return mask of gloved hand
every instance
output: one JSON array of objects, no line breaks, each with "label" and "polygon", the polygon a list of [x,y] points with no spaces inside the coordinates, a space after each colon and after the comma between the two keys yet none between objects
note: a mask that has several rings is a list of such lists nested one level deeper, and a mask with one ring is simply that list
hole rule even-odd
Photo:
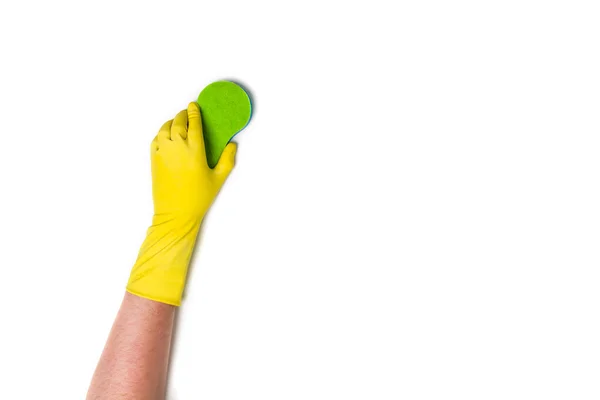
[{"label": "gloved hand", "polygon": [[154,217],[131,273],[127,288],[128,292],[149,299],[173,305],[179,306],[185,284],[188,266],[202,219],[234,166],[236,143],[228,143],[214,169],[208,168],[203,136],[200,110],[196,103],[190,103],[187,110],[183,110],[172,120],[165,123],[151,144],[152,183],[154,206]]}]

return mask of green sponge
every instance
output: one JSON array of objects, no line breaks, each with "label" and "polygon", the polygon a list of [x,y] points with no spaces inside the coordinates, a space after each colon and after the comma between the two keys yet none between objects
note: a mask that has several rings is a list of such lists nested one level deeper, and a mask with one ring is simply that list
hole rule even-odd
[{"label": "green sponge", "polygon": [[248,94],[238,85],[229,81],[217,81],[206,86],[198,96],[198,102],[201,111],[203,126],[203,132],[205,143],[208,164],[211,169],[216,165],[224,149],[231,139],[247,125],[250,120],[252,111],[251,104]]}]

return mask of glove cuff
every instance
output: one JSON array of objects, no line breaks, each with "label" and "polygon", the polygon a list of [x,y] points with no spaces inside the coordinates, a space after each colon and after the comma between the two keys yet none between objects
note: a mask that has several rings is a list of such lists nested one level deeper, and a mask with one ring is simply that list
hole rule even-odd
[{"label": "glove cuff", "polygon": [[186,281],[187,271],[201,222],[195,217],[190,217],[168,214],[154,215],[152,226],[148,229],[147,236],[141,248],[136,262],[132,269],[127,287],[127,291],[135,295],[152,300],[177,306],[181,305],[181,300]]}]

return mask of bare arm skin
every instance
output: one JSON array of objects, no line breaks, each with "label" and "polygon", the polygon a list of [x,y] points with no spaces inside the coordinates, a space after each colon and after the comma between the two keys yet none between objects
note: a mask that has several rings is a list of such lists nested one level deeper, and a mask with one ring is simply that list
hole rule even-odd
[{"label": "bare arm skin", "polygon": [[86,399],[90,400],[114,400],[118,399],[137,400],[161,400],[165,398],[167,370],[176,307],[166,304],[150,300],[126,293],[95,372]]}]

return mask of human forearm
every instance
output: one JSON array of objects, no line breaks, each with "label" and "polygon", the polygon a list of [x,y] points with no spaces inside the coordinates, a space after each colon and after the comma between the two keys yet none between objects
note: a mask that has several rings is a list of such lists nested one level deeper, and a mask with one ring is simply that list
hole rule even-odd
[{"label": "human forearm", "polygon": [[126,293],[92,380],[87,396],[88,400],[126,399],[131,400],[155,400],[164,399],[166,378],[175,310],[174,306],[146,299]]}]

